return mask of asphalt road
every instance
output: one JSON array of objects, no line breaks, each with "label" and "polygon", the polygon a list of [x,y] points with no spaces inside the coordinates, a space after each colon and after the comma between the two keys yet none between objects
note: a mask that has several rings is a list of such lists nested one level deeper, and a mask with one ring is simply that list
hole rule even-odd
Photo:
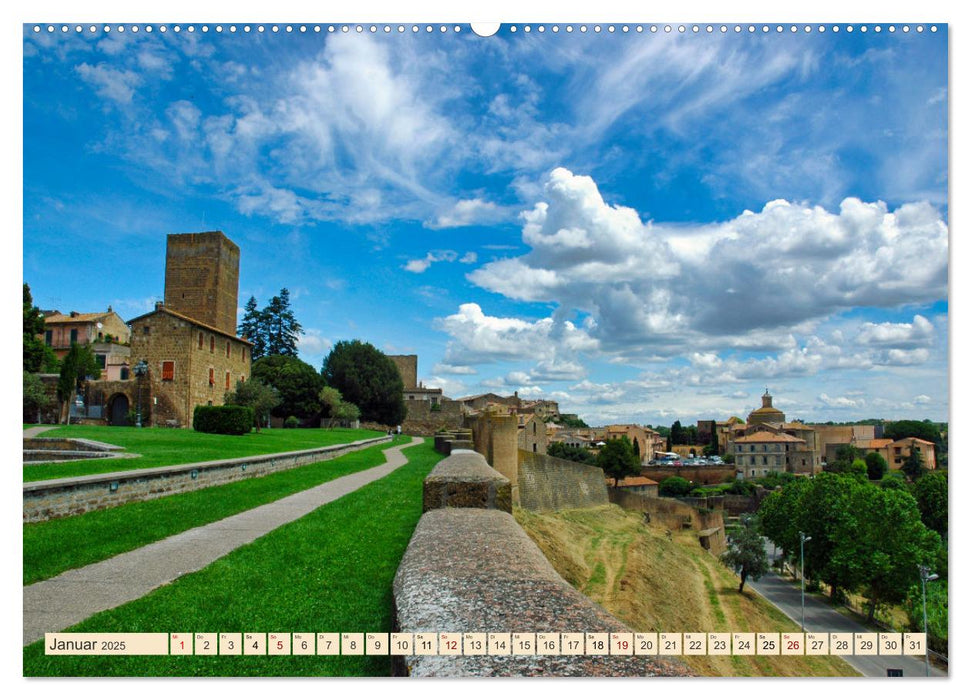
[{"label": "asphalt road", "polygon": [[[750,581],[746,584],[765,598],[799,625],[801,620],[801,588],[771,572],[754,582]],[[902,669],[904,677],[922,677],[926,675],[924,657],[904,656],[854,656],[841,657],[864,675],[870,677],[887,677],[887,668]],[[805,601],[805,631],[810,632],[867,632],[871,631],[856,621],[807,595]],[[947,673],[930,665],[930,675],[936,677],[947,677]],[[768,551],[771,558],[771,544]]]}]

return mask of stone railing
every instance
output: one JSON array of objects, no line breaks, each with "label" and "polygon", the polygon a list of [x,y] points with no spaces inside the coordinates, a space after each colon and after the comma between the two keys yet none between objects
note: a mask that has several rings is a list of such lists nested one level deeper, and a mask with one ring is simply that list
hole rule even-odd
[{"label": "stone railing", "polygon": [[[480,454],[457,449],[434,469],[425,482],[425,512],[419,522],[397,572],[393,588],[395,630],[409,633],[570,632],[631,632],[629,628],[569,585],[556,571],[508,511],[505,495],[509,480],[491,468]],[[455,677],[506,676],[681,676],[691,674],[680,662],[663,657],[626,656],[462,655],[415,655],[394,657],[397,675]],[[495,498],[484,497],[494,491]]]},{"label": "stone railing", "polygon": [[349,443],[289,452],[212,461],[30,482],[23,484],[23,522],[35,522],[60,517],[75,515],[137,501],[142,501],[264,475],[330,459],[391,440],[390,436],[380,436]]}]

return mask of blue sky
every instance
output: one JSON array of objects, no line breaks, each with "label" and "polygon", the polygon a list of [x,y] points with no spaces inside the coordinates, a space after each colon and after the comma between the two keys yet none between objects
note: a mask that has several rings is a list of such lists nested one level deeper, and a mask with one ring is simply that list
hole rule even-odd
[{"label": "blue sky", "polygon": [[317,367],[334,341],[359,337],[390,353],[417,353],[420,378],[454,397],[486,391],[552,398],[589,421],[663,423],[746,414],[767,386],[789,417],[817,420],[948,416],[947,32],[846,32],[731,32],[612,32],[503,29],[493,38],[450,32],[347,32],[231,32],[140,31],[24,32],[23,274],[41,307],[90,311],[111,305],[127,320],[162,298],[166,233],[221,229],[241,247],[240,306],[253,294],[261,304],[286,285],[297,316],[306,329],[300,356]]}]

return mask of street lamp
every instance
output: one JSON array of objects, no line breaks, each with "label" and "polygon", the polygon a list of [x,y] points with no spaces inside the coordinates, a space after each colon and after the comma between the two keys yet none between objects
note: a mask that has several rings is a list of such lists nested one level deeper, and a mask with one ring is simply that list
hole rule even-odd
[{"label": "street lamp", "polygon": [[926,597],[926,586],[927,582],[933,581],[939,578],[937,574],[931,573],[929,567],[920,564],[919,569],[920,576],[922,584],[923,620],[925,640],[925,675],[930,677],[929,666],[929,653],[927,641],[927,620]]},{"label": "street lamp", "polygon": [[140,428],[142,427],[141,416],[141,403],[140,398],[141,378],[147,374],[148,370],[148,365],[145,360],[141,360],[133,366],[133,371],[137,378],[137,397],[136,420],[136,427]]},{"label": "street lamp", "polygon": [[801,630],[805,632],[805,586],[804,563],[804,543],[811,540],[812,536],[806,536],[802,531],[799,532],[800,542],[800,569],[801,591]]}]

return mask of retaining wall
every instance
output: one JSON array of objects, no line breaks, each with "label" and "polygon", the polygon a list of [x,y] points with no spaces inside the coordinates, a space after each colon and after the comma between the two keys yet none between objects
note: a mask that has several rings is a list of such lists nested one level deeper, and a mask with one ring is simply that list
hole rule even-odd
[{"label": "retaining wall", "polygon": [[519,465],[519,497],[522,508],[534,511],[547,511],[596,507],[609,503],[606,483],[602,469],[521,449],[518,453]]},{"label": "retaining wall", "polygon": [[32,482],[23,484],[23,522],[33,522],[74,515],[116,506],[131,502],[142,501],[264,475],[330,459],[391,440],[386,435],[345,444],[267,455],[257,455],[231,459]]},{"label": "retaining wall", "polygon": [[[628,492],[623,489],[609,488],[609,501],[627,510],[643,512],[649,517],[649,523],[656,527],[662,527],[672,530],[689,529],[700,532],[707,532],[707,548],[714,554],[719,555],[727,549],[727,543],[725,535],[723,513],[720,509],[708,512],[699,510],[677,499],[653,497]],[[708,532],[715,529],[718,532]]]}]

